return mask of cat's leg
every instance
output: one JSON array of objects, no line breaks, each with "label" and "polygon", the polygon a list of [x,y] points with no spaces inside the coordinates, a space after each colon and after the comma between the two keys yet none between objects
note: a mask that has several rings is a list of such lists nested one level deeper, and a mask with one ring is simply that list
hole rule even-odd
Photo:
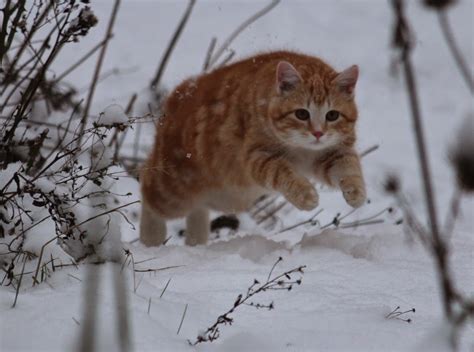
[{"label": "cat's leg", "polygon": [[185,241],[186,245],[195,246],[195,245],[206,244],[208,239],[210,229],[209,216],[209,210],[205,208],[199,208],[192,211],[186,218],[186,239]]},{"label": "cat's leg", "polygon": [[142,208],[140,224],[140,241],[147,246],[159,246],[165,241],[166,237],[166,223],[164,219],[158,214],[148,205],[142,200]]},{"label": "cat's leg", "polygon": [[314,187],[307,178],[296,173],[288,162],[277,155],[261,152],[254,152],[248,155],[248,161],[251,173],[256,182],[264,187],[272,189],[280,193],[291,203],[299,209],[304,210],[311,210],[318,206],[319,197]]},{"label": "cat's leg", "polygon": [[351,150],[344,153],[336,154],[325,162],[323,166],[323,174],[325,181],[329,184],[340,188],[347,203],[353,207],[357,208],[364,204],[366,197],[366,191],[359,157],[355,151]]}]

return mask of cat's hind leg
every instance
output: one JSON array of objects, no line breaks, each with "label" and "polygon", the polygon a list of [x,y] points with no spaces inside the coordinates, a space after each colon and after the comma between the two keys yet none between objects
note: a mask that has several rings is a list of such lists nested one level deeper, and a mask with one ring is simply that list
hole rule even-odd
[{"label": "cat's hind leg", "polygon": [[207,242],[210,230],[209,215],[209,210],[205,208],[199,208],[194,210],[187,216],[186,221],[186,245],[195,246],[195,245],[206,244]]},{"label": "cat's hind leg", "polygon": [[144,245],[149,246],[159,246],[165,241],[166,237],[166,223],[164,219],[155,211],[148,205],[142,200],[142,208],[140,224],[140,240]]}]

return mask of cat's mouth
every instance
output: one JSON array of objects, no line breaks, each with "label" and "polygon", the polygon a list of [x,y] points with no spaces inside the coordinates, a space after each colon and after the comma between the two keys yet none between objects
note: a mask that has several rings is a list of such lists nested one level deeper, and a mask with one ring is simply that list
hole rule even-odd
[{"label": "cat's mouth", "polygon": [[310,142],[310,148],[315,150],[319,150],[324,149],[330,147],[332,143],[331,142],[333,141],[325,140],[320,140],[322,139],[316,140],[316,139]]}]

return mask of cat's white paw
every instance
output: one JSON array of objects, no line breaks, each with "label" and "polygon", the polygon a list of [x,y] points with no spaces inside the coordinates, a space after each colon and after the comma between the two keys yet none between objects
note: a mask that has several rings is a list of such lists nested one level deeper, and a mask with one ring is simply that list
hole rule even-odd
[{"label": "cat's white paw", "polygon": [[366,199],[366,195],[365,186],[361,177],[349,177],[340,181],[340,186],[341,190],[346,201],[351,207],[358,208],[364,204]]},{"label": "cat's white paw", "polygon": [[317,207],[319,203],[319,196],[317,192],[313,186],[310,182],[306,181],[293,184],[293,186],[285,195],[286,199],[296,207],[301,210],[311,210]]}]

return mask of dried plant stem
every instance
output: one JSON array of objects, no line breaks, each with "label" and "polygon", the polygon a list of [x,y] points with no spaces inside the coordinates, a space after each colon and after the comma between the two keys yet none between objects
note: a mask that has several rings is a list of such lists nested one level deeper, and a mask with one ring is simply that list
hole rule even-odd
[{"label": "dried plant stem", "polygon": [[[200,334],[194,342],[188,341],[189,344],[194,346],[200,343],[207,342],[212,342],[220,337],[220,325],[231,325],[235,319],[229,315],[234,313],[237,308],[243,305],[250,306],[257,308],[264,308],[270,310],[274,309],[274,303],[262,304],[248,301],[254,296],[260,293],[272,290],[280,290],[291,291],[294,285],[300,285],[302,281],[302,276],[306,267],[307,266],[300,266],[285,272],[272,278],[271,276],[277,264],[283,260],[280,256],[268,274],[266,282],[262,283],[255,279],[252,285],[248,287],[247,292],[245,294],[239,294],[232,307],[224,313],[219,316],[213,325],[208,328],[205,332]],[[299,273],[300,277],[295,279],[291,276]]]},{"label": "dried plant stem", "polygon": [[88,222],[93,220],[101,216],[106,215],[119,210],[123,208],[131,205],[136,204],[140,202],[141,201],[137,200],[123,205],[109,210],[98,214],[94,216],[89,218],[78,224],[71,227],[70,230],[77,228]]},{"label": "dried plant stem", "polygon": [[149,297],[148,303],[147,314],[150,315],[151,305],[152,301],[152,297]]},{"label": "dried plant stem", "polygon": [[188,306],[188,304],[186,304],[184,309],[182,317],[177,331],[177,334],[178,336],[180,331],[185,318]]},{"label": "dried plant stem", "polygon": [[89,113],[96,87],[99,77],[104,58],[106,53],[109,41],[112,37],[112,32],[118,11],[121,0],[115,0],[114,6],[112,12],[108,25],[104,41],[96,65],[93,77],[91,83],[84,110],[83,116],[81,120],[81,124],[79,136],[77,143],[77,146],[80,148],[85,128],[87,124],[88,118]]},{"label": "dried plant stem", "polygon": [[31,42],[31,40],[35,34],[37,30],[41,27],[51,8],[54,4],[54,1],[49,1],[48,5],[44,9],[34,22],[31,27],[21,45],[19,49],[15,54],[15,57],[12,62],[9,68],[13,76],[17,74],[18,70],[15,71],[14,69],[16,65],[20,60],[24,51]]},{"label": "dried plant stem", "polygon": [[96,325],[97,317],[99,280],[96,276],[96,271],[97,265],[89,264],[87,267],[85,283],[84,303],[82,305],[84,309],[79,342],[78,347],[78,352],[95,352],[96,350],[95,342],[96,338]]},{"label": "dried plant stem", "polygon": [[33,286],[35,286],[38,282],[39,284],[38,277],[40,271],[42,259],[45,247],[51,243],[55,240],[57,240],[57,238],[56,236],[46,242],[41,248],[40,253],[38,257],[38,261],[37,266],[35,271],[35,275],[33,277]]},{"label": "dried plant stem", "polygon": [[292,230],[300,226],[313,222],[317,216],[323,212],[323,209],[319,209],[317,212],[308,219],[297,223],[281,230],[276,234],[278,234]]},{"label": "dried plant stem", "polygon": [[107,41],[113,37],[113,35],[109,36],[111,37],[107,37],[102,41],[95,46],[88,52],[75,63],[72,65],[62,73],[56,77],[52,83],[57,83],[59,82],[72,72],[83,63],[88,59],[98,50],[103,46],[105,45]]},{"label": "dried plant stem", "polygon": [[360,158],[362,158],[377,150],[378,148],[379,150],[379,145],[374,145],[370,147],[365,150],[359,154]]},{"label": "dried plant stem", "polygon": [[474,80],[457,44],[447,16],[446,10],[437,10],[439,23],[446,42],[454,59],[461,74],[464,80],[471,92],[471,94],[474,93]]},{"label": "dried plant stem", "polygon": [[160,295],[159,298],[163,298],[162,297],[167,289],[169,284],[171,280],[171,277],[167,282]]},{"label": "dried plant stem", "polygon": [[447,240],[451,237],[455,227],[456,221],[457,220],[459,215],[461,202],[461,198],[462,194],[460,189],[457,188],[454,193],[451,199],[450,203],[450,207],[447,218],[446,217],[444,232],[446,241]]},{"label": "dried plant stem", "polygon": [[22,270],[18,281],[16,290],[15,295],[14,301],[12,305],[12,307],[13,309],[16,305],[22,281],[24,273],[26,263],[27,259],[28,259],[26,255],[24,255],[23,265],[22,266]]},{"label": "dried plant stem", "polygon": [[209,60],[208,69],[213,67],[217,62],[224,52],[241,32],[244,30],[258,19],[266,14],[279,4],[280,0],[272,0],[271,3],[266,6],[257,12],[247,19],[234,30],[231,34],[216,51]]},{"label": "dried plant stem", "polygon": [[432,238],[432,249],[436,263],[439,280],[441,286],[442,298],[445,314],[448,319],[452,319],[452,300],[455,295],[450,278],[448,258],[448,249],[440,234],[436,210],[436,206],[432,183],[432,178],[430,170],[419,104],[415,76],[410,56],[411,52],[410,38],[410,34],[406,18],[404,14],[404,4],[403,0],[392,0],[392,3],[396,18],[396,30],[400,33],[404,34],[396,44],[401,49],[401,60],[405,77],[414,128],[415,138],[422,179],[426,207],[430,230]]},{"label": "dried plant stem", "polygon": [[173,50],[176,45],[183,30],[188,20],[194,6],[196,0],[190,0],[186,9],[173,35],[161,60],[156,73],[153,79],[150,84],[150,88],[154,89],[158,86],[169,59]]},{"label": "dried plant stem", "polygon": [[215,46],[217,42],[217,38],[215,37],[214,36],[211,40],[211,41],[207,50],[204,62],[202,71],[204,72],[208,69],[210,60],[212,56],[212,54],[215,48]]},{"label": "dried plant stem", "polygon": [[434,249],[437,253],[436,260],[441,277],[444,307],[446,315],[451,317],[451,308],[449,296],[450,294],[450,286],[448,276],[447,250],[440,235],[433,189],[432,180],[426,148],[425,140],[416,88],[416,82],[410,58],[407,52],[403,59],[404,63],[403,67],[407,85],[414,127],[415,137],[424,190],[425,202],[427,209],[430,228],[433,238],[433,243]]},{"label": "dried plant stem", "polygon": [[[119,347],[121,352],[128,352],[131,348],[131,342],[130,338],[131,334],[131,328],[129,320],[128,311],[128,299],[124,274],[120,267],[119,263],[112,263],[113,267],[112,268],[114,276],[115,294],[115,302],[116,306],[117,318],[116,322],[119,339]],[[117,238],[117,241],[120,241],[120,238]]]}]

